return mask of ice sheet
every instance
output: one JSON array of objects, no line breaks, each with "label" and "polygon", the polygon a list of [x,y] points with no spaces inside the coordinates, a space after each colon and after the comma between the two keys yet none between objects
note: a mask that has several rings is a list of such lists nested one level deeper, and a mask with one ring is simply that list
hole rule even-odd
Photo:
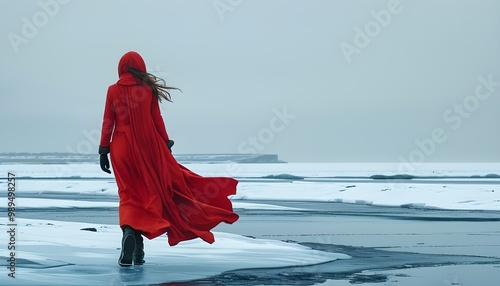
[{"label": "ice sheet", "polygon": [[[17,219],[17,247],[15,255],[18,259],[16,270],[17,276],[14,280],[6,275],[0,276],[0,285],[112,285],[121,284],[125,285],[161,283],[167,281],[181,281],[201,278],[236,269],[315,264],[338,259],[349,259],[348,255],[316,251],[304,246],[272,240],[254,239],[227,233],[215,232],[216,241],[212,244],[207,244],[199,239],[183,242],[174,247],[168,246],[166,236],[162,236],[152,240],[145,239],[146,265],[126,269],[118,266],[117,261],[120,251],[121,231],[117,225],[109,225],[27,219]],[[0,265],[5,269],[7,253],[3,248]],[[84,228],[95,228],[97,232],[80,230]],[[6,219],[0,219],[4,233]]]},{"label": "ice sheet", "polygon": [[[104,202],[88,201],[65,199],[67,200],[59,199],[53,199],[31,198],[17,198],[16,201],[17,207],[20,209],[39,208],[114,208],[118,207],[118,202]],[[233,202],[233,208],[238,209],[249,209],[272,210],[301,210],[300,208],[296,208],[280,206],[268,204],[252,203],[242,202],[236,201],[238,202]]]}]

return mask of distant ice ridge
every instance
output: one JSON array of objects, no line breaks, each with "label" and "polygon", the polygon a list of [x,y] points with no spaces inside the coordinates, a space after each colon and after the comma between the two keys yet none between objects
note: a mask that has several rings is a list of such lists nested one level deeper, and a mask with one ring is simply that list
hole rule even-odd
[{"label": "distant ice ridge", "polygon": [[[93,163],[98,161],[98,154],[91,154],[63,153],[0,153],[0,164],[58,164],[81,163]],[[286,163],[285,161],[279,160],[278,155],[274,154],[174,154],[174,156],[180,164],[199,163],[207,163],[211,164],[224,163]]]}]

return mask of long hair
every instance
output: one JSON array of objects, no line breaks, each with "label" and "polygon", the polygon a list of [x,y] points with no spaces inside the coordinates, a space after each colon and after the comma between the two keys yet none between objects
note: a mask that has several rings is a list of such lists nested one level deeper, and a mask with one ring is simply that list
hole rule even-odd
[{"label": "long hair", "polygon": [[134,77],[140,80],[151,87],[153,94],[157,97],[160,102],[164,99],[170,102],[173,102],[170,95],[169,90],[174,90],[172,89],[178,90],[182,92],[179,88],[171,87],[167,86],[164,80],[152,74],[145,72],[140,71],[136,69],[129,67],[128,70]]}]

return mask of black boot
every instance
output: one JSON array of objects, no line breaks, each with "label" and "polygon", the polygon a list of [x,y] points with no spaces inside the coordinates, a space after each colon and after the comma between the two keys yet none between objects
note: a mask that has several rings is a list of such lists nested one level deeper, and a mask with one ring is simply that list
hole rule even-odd
[{"label": "black boot", "polygon": [[142,236],[140,231],[134,231],[136,244],[135,247],[135,249],[133,253],[134,264],[137,265],[143,265],[145,261],[144,260],[144,256],[145,256],[143,240]]},{"label": "black boot", "polygon": [[136,241],[134,233],[134,231],[131,227],[127,226],[123,228],[123,232],[122,245],[120,259],[119,257],[118,264],[121,266],[132,266],[133,254],[135,250],[136,246]]}]

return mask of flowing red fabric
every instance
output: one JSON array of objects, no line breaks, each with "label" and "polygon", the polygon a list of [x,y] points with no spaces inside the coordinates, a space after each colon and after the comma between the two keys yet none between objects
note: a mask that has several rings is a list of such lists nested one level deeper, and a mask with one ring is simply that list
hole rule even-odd
[{"label": "flowing red fabric", "polygon": [[202,177],[178,163],[169,150],[166,143],[169,139],[160,111],[158,99],[152,93],[151,88],[133,77],[128,71],[129,67],[146,72],[146,67],[142,58],[137,52],[128,52],[119,61],[119,81],[109,87],[106,100],[100,145],[104,147],[110,146],[110,157],[119,193],[119,211],[120,227],[127,225],[142,232],[149,240],[166,233],[169,245],[173,246],[182,241],[193,239],[198,237],[209,243],[214,243],[214,235],[209,231],[222,222],[231,224],[239,218],[233,211],[231,202],[227,197],[235,194],[238,181],[228,177]]}]

